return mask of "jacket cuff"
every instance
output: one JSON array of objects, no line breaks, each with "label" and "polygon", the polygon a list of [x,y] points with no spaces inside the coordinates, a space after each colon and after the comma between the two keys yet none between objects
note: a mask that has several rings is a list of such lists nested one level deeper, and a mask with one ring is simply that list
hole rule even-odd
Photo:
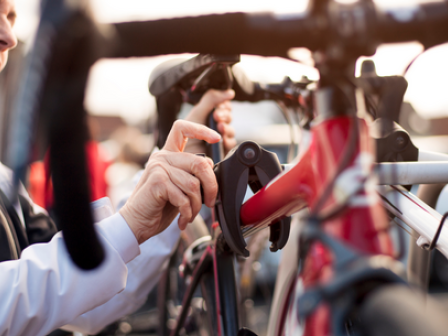
[{"label": "jacket cuff", "polygon": [[115,214],[106,218],[97,224],[97,228],[100,232],[103,237],[112,245],[119,254],[126,264],[140,254],[140,248],[137,240],[135,236],[125,220],[119,212]]}]

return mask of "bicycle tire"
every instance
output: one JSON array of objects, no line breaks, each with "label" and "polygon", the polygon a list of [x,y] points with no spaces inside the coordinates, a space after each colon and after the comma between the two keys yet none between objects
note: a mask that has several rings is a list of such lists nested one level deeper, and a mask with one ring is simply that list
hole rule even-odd
[{"label": "bicycle tire", "polygon": [[170,324],[171,313],[168,301],[174,296],[177,297],[177,295],[173,294],[170,286],[172,282],[172,276],[178,263],[180,250],[182,249],[182,241],[180,240],[176,249],[173,254],[170,258],[169,263],[167,269],[163,273],[157,287],[157,304],[159,324],[158,327],[158,335],[163,336],[169,336],[171,331]]},{"label": "bicycle tire", "polygon": [[[177,318],[184,294],[187,287],[184,279],[180,278],[178,268],[182,260],[183,254],[186,248],[197,239],[203,237],[208,231],[202,219],[197,218],[194,222],[187,227],[187,232],[181,236],[176,250],[171,257],[169,263],[168,267],[165,271],[158,286],[158,292],[157,305],[159,313],[159,323],[158,334],[161,336],[169,336],[174,328],[173,325]],[[194,300],[200,297],[195,296],[192,300],[191,305],[192,311],[184,325],[184,330],[183,335],[198,336],[213,335],[217,335],[217,327],[215,293],[213,272],[211,271],[203,274],[198,286],[200,290],[202,300]]]},{"label": "bicycle tire", "polygon": [[443,309],[435,300],[425,296],[425,295],[417,290],[401,285],[391,285],[373,292],[364,302],[361,307],[359,315],[361,335],[366,336],[439,336],[447,335],[448,331],[448,325],[444,320]]}]

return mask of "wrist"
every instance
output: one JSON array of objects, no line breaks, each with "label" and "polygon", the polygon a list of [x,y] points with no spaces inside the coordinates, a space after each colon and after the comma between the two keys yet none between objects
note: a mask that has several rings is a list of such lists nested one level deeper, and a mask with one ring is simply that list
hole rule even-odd
[{"label": "wrist", "polygon": [[124,207],[118,211],[125,220],[130,229],[134,235],[139,245],[146,241],[146,240],[150,238],[150,237],[142,225],[139,224],[139,220],[136,219],[135,216],[131,215],[131,214],[126,207]]}]

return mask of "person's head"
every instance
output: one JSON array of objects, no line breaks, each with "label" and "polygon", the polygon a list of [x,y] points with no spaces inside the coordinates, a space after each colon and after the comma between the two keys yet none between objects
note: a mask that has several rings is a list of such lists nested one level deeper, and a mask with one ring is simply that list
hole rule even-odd
[{"label": "person's head", "polygon": [[4,68],[7,62],[8,58],[8,51],[13,48],[17,45],[17,40],[12,30],[15,22],[16,16],[15,5],[14,0],[0,0],[0,72]]}]

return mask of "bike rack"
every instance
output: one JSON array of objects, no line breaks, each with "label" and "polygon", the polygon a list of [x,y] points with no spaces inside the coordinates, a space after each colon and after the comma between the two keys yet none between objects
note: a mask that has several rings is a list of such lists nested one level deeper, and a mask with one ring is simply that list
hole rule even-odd
[{"label": "bike rack", "polygon": [[[230,248],[236,253],[245,257],[249,257],[249,252],[241,230],[240,210],[245,196],[247,185],[249,185],[254,193],[258,191],[267,184],[282,171],[281,166],[276,155],[262,148],[254,142],[250,141],[246,141],[233,149],[224,160],[220,162],[216,165],[214,170],[219,186],[218,201],[216,204],[216,210],[224,237]],[[272,243],[270,250],[274,252],[284,247],[289,237],[290,225],[291,218],[287,217],[279,221],[270,225],[270,240]]]},{"label": "bike rack", "polygon": [[423,246],[423,248],[429,251],[432,251],[435,247],[440,236],[441,231],[448,216],[448,212],[446,212],[443,216],[441,220],[437,230],[429,246]]}]

